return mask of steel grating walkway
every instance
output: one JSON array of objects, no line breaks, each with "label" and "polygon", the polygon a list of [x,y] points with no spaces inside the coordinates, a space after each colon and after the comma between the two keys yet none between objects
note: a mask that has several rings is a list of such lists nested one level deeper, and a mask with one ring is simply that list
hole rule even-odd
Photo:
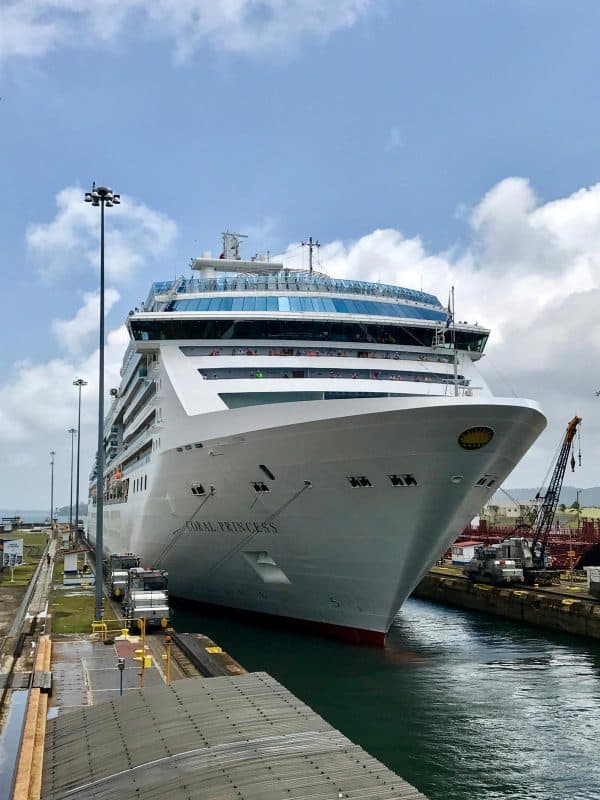
[{"label": "steel grating walkway", "polygon": [[266,673],[252,673],[235,677],[213,678],[191,678],[135,691],[93,707],[83,707],[62,714],[47,725],[42,800],[109,800],[138,797],[148,800],[190,800],[198,798],[205,800],[318,800],[328,798],[426,800],[423,795],[341,734]]}]

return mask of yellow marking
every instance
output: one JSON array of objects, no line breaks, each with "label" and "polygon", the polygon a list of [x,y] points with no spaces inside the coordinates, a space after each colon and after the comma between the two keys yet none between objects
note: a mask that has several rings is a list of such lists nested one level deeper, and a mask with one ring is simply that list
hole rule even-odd
[{"label": "yellow marking", "polygon": [[565,605],[569,606],[575,603],[576,603],[580,601],[576,599],[567,598],[562,599],[562,604]]},{"label": "yellow marking", "polygon": [[217,646],[210,646],[212,647],[207,647],[205,648],[207,652],[216,654],[219,653],[223,653],[223,651],[221,647]]},{"label": "yellow marking", "polygon": [[526,594],[528,593],[524,590],[513,590],[513,592],[512,593],[517,596],[521,596]]},{"label": "yellow marking", "polygon": [[103,642],[106,637],[108,627],[106,622],[100,622],[96,621],[91,623],[92,630],[92,634],[100,633]]},{"label": "yellow marking", "polygon": [[474,584],[477,589],[488,591],[492,589],[492,587],[488,585],[482,584]]}]

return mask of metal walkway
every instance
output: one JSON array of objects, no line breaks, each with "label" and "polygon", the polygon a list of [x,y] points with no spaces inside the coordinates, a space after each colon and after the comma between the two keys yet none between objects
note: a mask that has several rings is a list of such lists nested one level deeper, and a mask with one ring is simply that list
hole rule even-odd
[{"label": "metal walkway", "polygon": [[96,706],[70,711],[47,723],[42,800],[109,800],[139,796],[147,800],[190,800],[197,797],[206,800],[314,800],[347,798],[381,800],[425,800],[424,796],[340,733],[266,673],[253,673],[234,677],[212,678],[191,678],[127,693]]}]

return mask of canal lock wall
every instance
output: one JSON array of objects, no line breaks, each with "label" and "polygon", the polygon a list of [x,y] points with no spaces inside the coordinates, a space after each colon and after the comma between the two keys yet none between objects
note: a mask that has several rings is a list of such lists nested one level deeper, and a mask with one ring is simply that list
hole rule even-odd
[{"label": "canal lock wall", "polygon": [[415,597],[436,603],[485,613],[511,620],[523,622],[547,629],[596,639],[600,639],[600,603],[593,600],[573,597],[566,597],[537,589],[519,589],[493,586],[471,582],[461,578],[444,576],[429,572],[422,580],[413,593]]}]

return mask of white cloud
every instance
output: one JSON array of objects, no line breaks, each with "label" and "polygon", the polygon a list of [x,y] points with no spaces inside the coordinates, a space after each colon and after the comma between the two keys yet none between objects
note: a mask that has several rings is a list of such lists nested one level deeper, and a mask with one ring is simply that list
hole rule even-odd
[{"label": "white cloud", "polygon": [[206,47],[218,53],[268,55],[270,51],[286,52],[307,36],[326,38],[337,30],[350,27],[380,0],[250,0],[159,0],[149,3],[138,0],[96,0],[92,3],[76,0],[9,0],[0,9],[0,65],[15,57],[39,57],[63,46],[97,46],[99,42],[110,42],[130,28],[143,29],[154,36],[166,36],[173,41],[178,59],[185,60],[200,48]]},{"label": "white cloud", "polygon": [[[99,211],[83,201],[84,191],[75,185],[63,189],[56,196],[57,213],[51,222],[30,225],[27,232],[27,245],[42,275],[49,281],[92,265],[99,269]],[[176,223],[169,218],[126,195],[121,195],[121,204],[105,211],[105,266],[107,279],[117,282],[127,282],[146,260],[160,256],[174,240],[177,232]]]},{"label": "white cloud", "polygon": [[[77,426],[77,391],[72,382],[80,376],[89,383],[82,391],[81,463],[81,490],[84,501],[87,493],[87,477],[96,447],[98,383],[98,350],[79,358],[57,358],[41,363],[24,361],[14,365],[11,379],[0,388],[0,479],[2,483],[2,504],[6,507],[34,508],[44,507],[49,499],[48,451],[56,450],[55,481],[55,497],[58,505],[69,501],[70,438],[68,428]],[[105,389],[119,385],[119,371],[129,336],[124,325],[108,333],[105,349]],[[106,397],[105,408],[109,405]]]},{"label": "white cloud", "polygon": [[[52,321],[52,330],[60,346],[64,348],[71,354],[79,354],[88,346],[91,334],[97,334],[99,323],[99,292],[85,293],[83,297],[83,304],[72,319],[66,320],[57,319]],[[109,288],[105,290],[105,317],[121,295],[116,290]]]},{"label": "white cloud", "polygon": [[39,57],[54,49],[64,36],[60,21],[48,21],[35,7],[32,3],[13,2],[0,7],[0,64],[14,57]]},{"label": "white cloud", "polygon": [[[82,411],[83,423],[93,423],[96,418],[97,401],[90,398],[97,398],[98,350],[94,351],[81,358],[55,358],[43,363],[21,362],[14,365],[12,379],[0,388],[0,442],[32,442],[42,435],[59,433],[73,425],[76,402],[76,388],[71,385],[77,377],[83,377],[89,384],[84,390],[87,399]],[[107,388],[118,384],[121,361],[129,339],[125,325],[108,332],[105,348],[105,384]]]}]

